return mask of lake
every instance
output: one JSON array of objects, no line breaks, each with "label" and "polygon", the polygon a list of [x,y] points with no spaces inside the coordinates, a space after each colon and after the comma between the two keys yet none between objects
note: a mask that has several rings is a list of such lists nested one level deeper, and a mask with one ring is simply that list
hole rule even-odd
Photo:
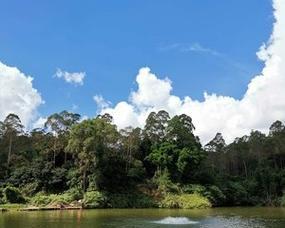
[{"label": "lake", "polygon": [[285,209],[279,208],[213,208],[215,209],[195,210],[174,210],[158,209],[111,209],[89,210],[67,211],[49,211],[27,212],[8,212],[0,213],[0,228],[75,228],[123,227],[182,227],[221,228],[225,227],[234,228],[264,228],[268,227],[273,228],[285,228]]}]

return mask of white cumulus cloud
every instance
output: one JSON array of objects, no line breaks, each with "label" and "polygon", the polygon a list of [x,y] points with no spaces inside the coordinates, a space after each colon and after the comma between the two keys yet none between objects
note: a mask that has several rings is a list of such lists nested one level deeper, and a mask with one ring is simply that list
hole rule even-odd
[{"label": "white cumulus cloud", "polygon": [[99,110],[100,110],[108,108],[111,104],[110,102],[105,100],[102,96],[103,95],[95,95],[94,97],[93,95],[93,100],[94,100]]},{"label": "white cumulus cloud", "polygon": [[70,72],[64,71],[58,68],[54,76],[58,78],[62,78],[63,79],[68,83],[78,85],[83,85],[84,79],[86,75],[86,73],[84,72]]},{"label": "white cumulus cloud", "polygon": [[38,128],[43,129],[45,124],[47,120],[47,118],[45,117],[39,117],[32,125],[32,129],[37,129]]},{"label": "white cumulus cloud", "polygon": [[4,120],[5,117],[10,113],[14,113],[18,115],[21,119],[23,124],[26,126],[32,122],[37,115],[37,109],[39,105],[43,103],[41,96],[37,90],[33,86],[32,82],[33,78],[29,76],[27,76],[15,67],[11,67],[4,64],[0,61],[0,120]]},{"label": "white cumulus cloud", "polygon": [[273,27],[273,31],[267,44],[263,44],[257,54],[258,58],[263,61],[265,65],[260,75],[255,76],[249,84],[247,90],[242,99],[239,100],[228,96],[220,96],[216,94],[212,94],[204,93],[204,97],[203,101],[195,100],[188,96],[181,98],[171,93],[172,88],[171,81],[167,78],[161,79],[151,72],[149,68],[141,68],[136,78],[138,89],[130,94],[130,98],[128,102],[124,101],[120,102],[112,108],[110,107],[102,108],[101,113],[110,113],[114,118],[114,122],[121,128],[129,126],[138,126],[143,127],[147,116],[152,111],[166,110],[172,115],[185,113],[191,116],[196,127],[196,134],[200,137],[202,142],[205,143],[214,137],[217,132],[222,132],[227,142],[232,141],[235,137],[250,133],[251,129],[256,129],[266,132],[271,123],[277,120],[285,120],[285,15],[285,0],[274,0],[273,4],[275,20]]}]

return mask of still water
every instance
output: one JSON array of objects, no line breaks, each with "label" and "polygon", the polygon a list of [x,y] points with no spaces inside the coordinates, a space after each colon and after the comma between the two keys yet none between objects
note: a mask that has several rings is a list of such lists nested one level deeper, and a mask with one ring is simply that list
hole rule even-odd
[{"label": "still water", "polygon": [[112,227],[158,227],[166,227],[221,228],[268,228],[285,228],[285,209],[279,208],[214,208],[216,209],[198,210],[176,210],[154,209],[113,209],[70,211],[51,211],[29,212],[10,212],[0,213],[0,228],[87,228]]}]

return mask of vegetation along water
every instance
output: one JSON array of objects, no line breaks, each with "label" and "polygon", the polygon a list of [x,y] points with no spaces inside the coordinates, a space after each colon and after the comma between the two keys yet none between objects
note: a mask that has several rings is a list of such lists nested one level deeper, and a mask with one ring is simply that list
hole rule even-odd
[{"label": "vegetation along water", "polygon": [[[272,124],[267,135],[253,130],[250,135],[239,138],[227,146],[220,132],[203,147],[195,133],[191,117],[184,114],[171,117],[164,110],[150,113],[143,128],[128,128],[120,130],[113,124],[111,115],[106,114],[81,121],[80,115],[65,111],[51,115],[47,120],[44,128],[25,131],[18,116],[11,113],[0,125],[0,208],[11,212],[0,212],[0,226],[11,227],[25,219],[28,228],[32,217],[35,222],[43,223],[42,227],[51,222],[56,226],[60,219],[67,227],[75,226],[78,219],[86,228],[91,221],[96,220],[96,224],[122,225],[126,222],[157,227],[164,223],[186,223],[193,226],[219,225],[222,220],[227,224],[240,224],[236,227],[257,226],[284,227],[284,212],[282,208],[285,204],[284,190],[285,184],[285,126],[280,120]],[[13,210],[80,209],[82,208],[143,208],[200,209],[200,211],[166,210],[105,210],[34,212],[13,212]],[[228,206],[270,206],[270,208],[234,209],[208,209],[212,207],[225,207]]]}]

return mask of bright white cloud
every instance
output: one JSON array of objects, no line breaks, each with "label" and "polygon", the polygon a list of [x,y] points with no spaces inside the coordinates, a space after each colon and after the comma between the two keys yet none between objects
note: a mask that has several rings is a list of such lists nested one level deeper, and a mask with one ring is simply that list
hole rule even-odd
[{"label": "bright white cloud", "polygon": [[45,117],[39,117],[32,125],[32,129],[35,129],[40,128],[38,129],[43,129],[45,124],[47,120],[47,118]]},{"label": "bright white cloud", "polygon": [[105,100],[101,95],[95,95],[94,97],[93,95],[93,100],[94,100],[97,106],[98,110],[106,109],[106,108],[110,107],[111,103],[110,102]]},{"label": "bright white cloud", "polygon": [[84,77],[85,79],[86,73],[84,72],[75,72],[71,73],[66,71],[60,70],[62,69],[57,69],[57,70],[54,76],[58,78],[62,78],[63,79],[68,83],[74,84],[77,85],[83,85]]},{"label": "bright white cloud", "polygon": [[23,124],[26,126],[36,117],[37,113],[37,109],[39,105],[43,103],[41,96],[38,92],[33,86],[32,82],[33,78],[29,76],[27,76],[18,69],[17,68],[8,66],[0,62],[0,120],[2,120],[10,113],[14,113],[18,115],[21,119]]},{"label": "bright white cloud", "polygon": [[101,113],[109,112],[114,118],[114,122],[121,128],[129,126],[143,126],[147,115],[152,111],[166,110],[172,115],[185,113],[191,116],[196,127],[196,133],[204,143],[212,139],[217,132],[222,132],[227,142],[231,141],[235,137],[250,133],[251,129],[256,129],[266,132],[271,123],[276,120],[285,120],[285,28],[285,0],[274,0],[273,6],[275,10],[274,15],[276,20],[273,27],[273,31],[268,44],[262,45],[257,55],[260,60],[264,61],[265,66],[260,75],[254,77],[249,84],[246,92],[242,99],[238,100],[231,97],[205,93],[203,101],[194,100],[188,97],[181,98],[171,94],[172,87],[169,79],[160,79],[147,68],[141,68],[136,78],[138,86],[138,90],[131,93],[129,102],[122,101],[113,107],[102,108]]}]

